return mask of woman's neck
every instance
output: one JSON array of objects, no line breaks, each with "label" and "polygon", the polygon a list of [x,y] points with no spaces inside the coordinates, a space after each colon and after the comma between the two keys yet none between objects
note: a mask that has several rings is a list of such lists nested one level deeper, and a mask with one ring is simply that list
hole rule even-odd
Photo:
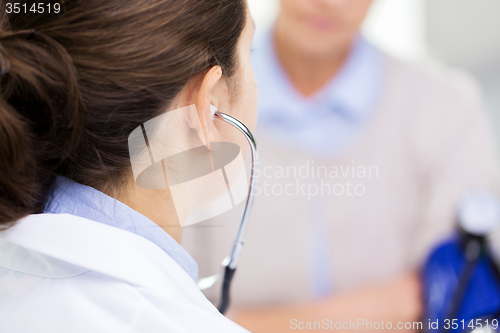
[{"label": "woman's neck", "polygon": [[134,182],[127,186],[126,191],[121,192],[120,195],[115,198],[151,220],[159,226],[180,244],[182,240],[183,231],[178,218],[171,194],[169,189],[163,190],[159,190],[145,189],[138,186]]},{"label": "woman's neck", "polygon": [[294,87],[305,96],[310,96],[319,91],[336,75],[344,63],[349,53],[350,48],[346,47],[340,50],[319,56],[307,52],[294,45],[293,38],[282,25],[280,18],[276,23],[273,35],[273,41],[278,59]]}]

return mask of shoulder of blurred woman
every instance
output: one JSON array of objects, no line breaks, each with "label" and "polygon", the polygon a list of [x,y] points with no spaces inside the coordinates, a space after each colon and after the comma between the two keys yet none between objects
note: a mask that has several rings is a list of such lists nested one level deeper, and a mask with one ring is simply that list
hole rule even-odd
[{"label": "shoulder of blurred woman", "polygon": [[[495,163],[492,159],[494,155],[494,138],[492,134],[492,127],[488,117],[483,100],[481,88],[475,78],[465,71],[432,61],[411,61],[398,59],[389,55],[385,55],[387,66],[386,82],[382,99],[379,110],[387,116],[379,118],[386,120],[390,117],[395,118],[401,129],[400,133],[411,145],[420,158],[421,163],[428,166],[441,163],[444,169],[445,160],[457,159],[460,151],[471,159],[476,159],[492,170]],[[470,165],[471,171],[475,168]]]},{"label": "shoulder of blurred woman", "polygon": [[404,60],[384,53],[385,60],[387,65],[387,72],[386,93],[391,93],[403,94],[408,98],[414,100],[418,100],[422,103],[448,102],[454,104],[466,102],[473,103],[481,103],[482,98],[481,89],[476,79],[469,73],[463,70],[428,59],[424,60]]}]

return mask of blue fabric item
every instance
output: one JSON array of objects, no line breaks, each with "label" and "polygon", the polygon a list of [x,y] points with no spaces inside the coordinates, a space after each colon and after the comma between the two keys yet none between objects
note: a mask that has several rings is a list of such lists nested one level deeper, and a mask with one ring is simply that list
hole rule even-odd
[{"label": "blue fabric item", "polygon": [[[456,289],[465,264],[465,256],[460,246],[459,239],[455,238],[440,245],[429,257],[422,271],[424,306],[425,311],[423,324],[424,332],[441,332],[444,325],[449,325],[444,320],[448,313],[453,295]],[[482,317],[493,316],[489,318],[490,324],[495,315],[500,315],[500,282],[493,269],[493,263],[489,254],[485,252],[479,260],[475,267],[462,299],[460,308],[456,317],[457,325],[448,332],[461,332],[470,331],[471,320]],[[429,327],[429,323],[435,323],[438,319],[437,325]],[[500,327],[500,321],[497,317],[496,326]],[[479,321],[484,325],[485,319]],[[478,324],[475,320],[473,325]]]},{"label": "blue fabric item", "polygon": [[342,153],[363,133],[363,129],[376,107],[381,95],[385,77],[385,62],[381,52],[361,36],[357,38],[345,63],[336,76],[318,92],[312,96],[306,97],[295,89],[277,58],[273,43],[272,32],[268,32],[254,43],[252,55],[252,61],[259,89],[259,110],[258,127],[271,129],[269,133],[279,142],[285,145],[308,151],[323,158]]},{"label": "blue fabric item", "polygon": [[155,223],[148,218],[119,201],[91,187],[83,185],[61,176],[57,176],[45,210],[46,213],[66,213],[85,218],[130,232],[147,239],[155,244],[163,250],[179,264],[191,277],[196,283],[198,275],[198,265],[185,249],[166,232]]}]

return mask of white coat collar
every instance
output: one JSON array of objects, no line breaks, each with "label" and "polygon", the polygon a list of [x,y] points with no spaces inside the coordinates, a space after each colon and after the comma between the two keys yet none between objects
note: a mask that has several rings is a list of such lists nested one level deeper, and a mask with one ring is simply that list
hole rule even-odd
[{"label": "white coat collar", "polygon": [[163,250],[173,259],[196,281],[198,274],[198,267],[196,262],[184,248],[165,231],[159,226],[151,220],[123,203],[91,187],[76,182],[63,176],[57,175],[48,198],[45,213],[65,214],[69,214],[92,220],[98,222],[130,232],[145,238],[157,245]]},{"label": "white coat collar", "polygon": [[[86,271],[93,271],[122,280],[134,285],[144,287],[153,291],[193,302],[208,309],[217,311],[201,292],[191,278],[173,259],[157,246],[146,239],[129,232],[97,222],[68,214],[35,214],[19,220],[16,225],[0,234],[0,246],[8,246],[14,244],[30,251],[53,258],[51,265],[47,264],[45,275],[59,275],[62,269],[54,269],[53,264],[64,265],[69,263],[70,270],[76,274],[80,274]],[[29,274],[40,275],[41,265],[34,265],[33,260],[22,262],[15,263],[18,270]],[[0,251],[0,266],[9,265],[16,261],[12,256],[14,251]]]}]

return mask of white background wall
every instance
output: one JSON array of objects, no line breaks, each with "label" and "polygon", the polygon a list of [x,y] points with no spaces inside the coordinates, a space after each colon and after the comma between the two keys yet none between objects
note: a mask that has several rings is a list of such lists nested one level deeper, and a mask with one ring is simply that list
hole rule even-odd
[{"label": "white background wall", "polygon": [[461,66],[479,73],[494,69],[500,69],[500,1],[496,0],[427,0],[426,7],[427,29],[426,38],[430,53],[435,57],[453,65]]},{"label": "white background wall", "polygon": [[465,69],[474,74],[482,86],[485,99],[497,137],[497,146],[500,153],[500,1],[496,0],[426,0],[425,16],[426,20],[426,39],[428,55],[445,63]]}]

